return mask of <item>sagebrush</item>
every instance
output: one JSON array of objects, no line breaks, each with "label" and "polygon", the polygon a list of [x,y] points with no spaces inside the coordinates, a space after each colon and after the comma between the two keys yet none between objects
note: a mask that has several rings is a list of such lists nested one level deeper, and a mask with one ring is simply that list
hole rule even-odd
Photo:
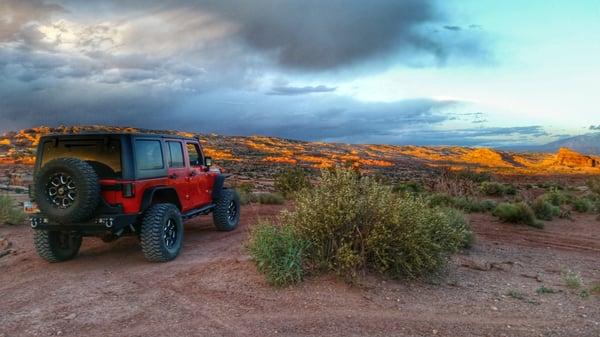
[{"label": "sagebrush", "polygon": [[502,203],[497,206],[493,212],[493,214],[503,221],[511,223],[522,224],[538,228],[543,228],[544,224],[536,218],[535,213],[531,207],[527,203],[523,202],[519,202],[515,203]]},{"label": "sagebrush", "polygon": [[[284,211],[280,220],[283,227],[293,231],[296,240],[304,243],[302,270],[312,272],[331,271],[347,279],[353,279],[361,271],[371,270],[395,278],[420,276],[428,272],[440,270],[445,264],[449,255],[470,244],[473,238],[467,222],[461,212],[451,209],[430,206],[422,197],[397,194],[392,191],[392,187],[383,185],[372,178],[362,176],[351,170],[336,168],[323,171],[317,185],[311,189],[305,189],[296,195],[295,208],[291,211]],[[256,240],[251,237],[251,248]],[[277,260],[272,262],[277,265]]]},{"label": "sagebrush", "polygon": [[295,283],[301,281],[303,276],[303,256],[307,243],[298,237],[294,230],[289,226],[279,227],[270,223],[266,222],[254,226],[250,234],[249,249],[250,255],[256,263],[259,271],[265,274],[267,281],[273,285],[280,286]]},{"label": "sagebrush", "polygon": [[0,224],[15,225],[21,224],[25,221],[26,215],[15,203],[13,199],[9,197],[4,195],[0,195]]},{"label": "sagebrush", "polygon": [[276,190],[285,197],[289,197],[302,190],[311,186],[309,172],[305,169],[301,167],[296,166],[291,168],[286,169],[277,175],[275,179],[274,186]]}]

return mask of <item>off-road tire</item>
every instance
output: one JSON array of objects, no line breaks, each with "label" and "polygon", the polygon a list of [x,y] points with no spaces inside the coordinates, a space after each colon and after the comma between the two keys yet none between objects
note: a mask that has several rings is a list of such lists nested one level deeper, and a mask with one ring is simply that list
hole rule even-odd
[{"label": "off-road tire", "polygon": [[[39,169],[35,177],[34,188],[34,193],[38,207],[43,214],[52,220],[61,223],[72,223],[83,222],[90,219],[93,215],[100,201],[101,196],[99,178],[92,166],[83,160],[75,158],[58,158],[49,162]],[[66,208],[61,208],[52,202],[48,193],[48,185],[53,176],[63,173],[71,177],[76,190],[76,195],[71,205]]]},{"label": "off-road tire", "polygon": [[[164,262],[172,260],[176,258],[181,250],[183,239],[183,225],[180,211],[175,205],[167,203],[159,203],[152,206],[145,212],[142,223],[140,237],[140,242],[144,256],[148,260],[152,262]],[[176,229],[176,237],[172,246],[170,248],[166,241],[165,235],[168,234],[167,228],[169,220],[173,221]]]},{"label": "off-road tire", "polygon": [[[237,228],[240,218],[240,198],[238,193],[232,189],[223,189],[220,194],[219,198],[215,202],[215,207],[213,211],[213,219],[215,227],[220,231],[231,231]],[[232,216],[231,212],[232,202],[235,209],[235,214]]]},{"label": "off-road tire", "polygon": [[[73,259],[76,256],[80,249],[82,241],[81,235],[57,231],[35,230],[34,233],[34,245],[38,255],[47,261],[52,263],[61,262]],[[61,235],[66,236],[66,240],[61,244]]]}]

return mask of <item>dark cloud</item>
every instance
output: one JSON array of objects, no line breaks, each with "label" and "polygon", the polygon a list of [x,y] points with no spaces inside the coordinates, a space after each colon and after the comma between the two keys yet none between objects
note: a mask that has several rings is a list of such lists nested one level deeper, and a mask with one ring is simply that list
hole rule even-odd
[{"label": "dark cloud", "polygon": [[373,57],[393,53],[399,50],[405,52],[423,52],[436,55],[444,54],[446,49],[443,43],[433,41],[424,33],[419,30],[422,26],[436,21],[441,18],[433,5],[433,1],[425,0],[380,0],[370,1],[366,7],[363,0],[342,0],[322,1],[318,0],[296,1],[259,0],[250,2],[215,1],[200,6],[214,11],[220,15],[241,25],[240,36],[247,44],[256,49],[274,53],[279,63],[285,66],[299,69],[318,70],[329,69],[364,61]]},{"label": "dark cloud", "polygon": [[[431,131],[456,118],[449,110],[460,103],[427,99],[408,99],[391,103],[366,103],[337,95],[337,87],[302,83],[334,83],[339,70],[361,68],[365,72],[392,63],[420,66],[450,65],[456,57],[481,58],[482,50],[478,38],[463,28],[434,33],[435,29],[443,26],[444,17],[436,7],[434,0],[377,0],[367,3],[358,0],[304,1],[257,0],[253,1],[152,1],[130,0],[108,2],[56,1],[58,5],[42,0],[0,1],[0,131],[40,125],[95,123],[247,135],[262,134],[301,139],[353,142],[406,143],[451,141],[457,144],[507,135],[505,130],[484,130]],[[512,136],[536,136],[518,129]],[[284,80],[273,83],[272,78],[289,79],[293,85]]]},{"label": "dark cloud", "polygon": [[316,86],[306,86],[302,87],[286,86],[274,86],[268,94],[271,95],[302,95],[316,93],[322,93],[333,92],[337,89],[334,87],[329,87],[322,85]]},{"label": "dark cloud", "polygon": [[600,130],[600,124],[598,125],[591,125],[589,128],[589,130],[593,130],[596,131]]}]

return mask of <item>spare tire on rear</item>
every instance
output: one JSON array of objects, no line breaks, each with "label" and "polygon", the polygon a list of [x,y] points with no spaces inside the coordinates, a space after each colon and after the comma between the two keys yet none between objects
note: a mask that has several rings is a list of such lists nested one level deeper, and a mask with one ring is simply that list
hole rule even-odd
[{"label": "spare tire on rear", "polygon": [[83,160],[75,158],[58,158],[49,162],[39,169],[34,180],[34,194],[40,211],[51,220],[61,223],[83,222],[90,219],[94,214],[101,198],[99,178],[92,166]]}]

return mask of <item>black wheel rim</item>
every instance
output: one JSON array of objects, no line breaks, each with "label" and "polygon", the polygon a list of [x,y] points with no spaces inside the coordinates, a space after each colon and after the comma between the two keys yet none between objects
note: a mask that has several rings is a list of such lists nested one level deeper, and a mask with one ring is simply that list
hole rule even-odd
[{"label": "black wheel rim", "polygon": [[235,202],[235,201],[231,200],[228,206],[227,213],[227,218],[229,222],[231,222],[235,221],[237,214],[237,206]]},{"label": "black wheel rim", "polygon": [[178,234],[177,231],[177,227],[175,221],[172,219],[168,219],[164,227],[163,237],[165,245],[165,246],[169,249],[173,248],[176,242]]},{"label": "black wheel rim", "polygon": [[48,182],[46,186],[46,193],[49,200],[51,202],[57,207],[62,209],[66,209],[72,206],[76,199],[77,195],[77,188],[71,176],[63,172],[54,174],[50,177]]}]

